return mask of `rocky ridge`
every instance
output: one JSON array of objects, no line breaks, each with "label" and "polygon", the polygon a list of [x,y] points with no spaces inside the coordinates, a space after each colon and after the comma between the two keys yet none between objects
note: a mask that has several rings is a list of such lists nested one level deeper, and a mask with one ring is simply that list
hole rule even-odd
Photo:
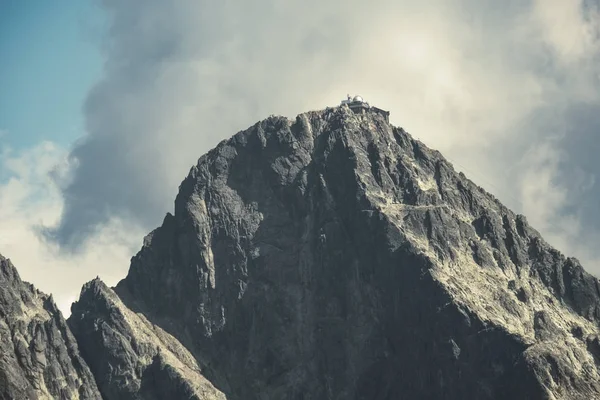
[{"label": "rocky ridge", "polygon": [[223,142],[199,160],[181,186],[175,204],[175,214],[167,216],[162,226],[151,234],[117,290],[183,341],[205,368],[205,374],[232,399],[255,399],[520,398],[600,398],[597,358],[599,297],[598,280],[587,274],[575,259],[565,257],[548,245],[528,223],[454,169],[438,152],[431,150],[380,115],[368,112],[357,114],[345,107],[302,114],[292,121],[274,116]]},{"label": "rocky ridge", "polygon": [[79,352],[77,343],[60,312],[51,297],[39,292],[31,285],[21,280],[17,271],[9,260],[0,255],[0,399],[59,399],[63,400],[78,399],[102,399],[93,376]]},{"label": "rocky ridge", "polygon": [[73,304],[69,324],[73,332],[79,339],[85,357],[104,397],[108,399],[173,399],[224,400],[225,396],[217,390],[202,376],[200,368],[193,357],[177,340],[160,328],[150,323],[144,316],[125,307],[117,295],[100,280],[96,279],[83,287],[79,301]]},{"label": "rocky ridge", "polygon": [[111,290],[98,279],[85,285],[68,323],[105,399],[195,398],[200,399],[467,399],[600,399],[599,280],[586,273],[576,259],[567,258],[547,244],[528,223],[453,168],[439,152],[433,151],[379,114],[367,111],[356,113],[345,106],[301,114],[294,120],[273,116],[239,133],[200,158],[180,187],[173,215],[167,214],[162,225],[145,238],[141,251],[133,258],[127,277]]}]

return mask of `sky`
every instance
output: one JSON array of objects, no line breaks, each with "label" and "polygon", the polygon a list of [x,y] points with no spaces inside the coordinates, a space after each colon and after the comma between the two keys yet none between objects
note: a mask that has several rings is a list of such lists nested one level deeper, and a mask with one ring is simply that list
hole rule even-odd
[{"label": "sky", "polygon": [[424,3],[405,0],[306,0],[208,1],[112,0],[30,1],[0,0],[0,151],[0,253],[12,259],[23,277],[51,294],[66,314],[82,283],[98,275],[111,285],[126,275],[130,257],[140,248],[144,234],[155,228],[172,208],[178,185],[197,159],[221,140],[271,114],[293,117],[302,112],[336,105],[347,93],[363,95],[370,103],[391,111],[390,121],[441,152],[465,174],[517,212],[523,213],[550,243],[569,256],[576,256],[588,271],[600,276],[598,184],[600,139],[600,20],[597,0],[508,0],[501,3],[489,0],[432,0]]},{"label": "sky", "polygon": [[0,0],[0,89],[0,127],[5,133],[2,141],[14,148],[22,149],[33,146],[43,140],[50,140],[65,147],[84,134],[82,105],[88,91],[101,74],[103,59],[99,50],[102,30],[107,21],[101,9],[89,1],[65,0],[61,1],[41,0]]}]

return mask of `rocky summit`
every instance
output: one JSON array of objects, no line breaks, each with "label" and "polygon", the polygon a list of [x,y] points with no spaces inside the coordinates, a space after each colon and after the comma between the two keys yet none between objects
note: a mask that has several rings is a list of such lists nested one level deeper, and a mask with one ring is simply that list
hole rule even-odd
[{"label": "rocky summit", "polygon": [[294,120],[273,116],[230,138],[200,158],[180,187],[173,214],[167,214],[162,225],[145,238],[143,247],[133,259],[127,277],[112,289],[97,279],[85,285],[66,326],[50,300],[19,281],[13,269],[2,264],[2,356],[0,389],[5,398],[201,399],[258,400],[299,399],[600,399],[600,281],[585,272],[576,259],[567,258],[547,244],[522,216],[515,214],[459,172],[439,154],[388,122],[384,113],[344,106],[301,114]]},{"label": "rocky summit", "polygon": [[60,312],[51,298],[38,291],[31,285],[21,280],[17,271],[9,260],[0,255],[0,400],[53,399],[67,400],[72,399],[102,399],[94,378],[79,352],[77,343]]}]

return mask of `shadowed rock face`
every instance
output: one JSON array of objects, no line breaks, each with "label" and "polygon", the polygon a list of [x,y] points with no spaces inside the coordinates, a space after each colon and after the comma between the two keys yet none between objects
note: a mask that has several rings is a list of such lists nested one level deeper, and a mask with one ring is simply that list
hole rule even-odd
[{"label": "shadowed rock face", "polygon": [[[134,257],[127,277],[112,290],[97,279],[85,285],[68,321],[104,399],[226,399],[232,400],[327,399],[600,399],[599,281],[585,272],[576,259],[566,258],[548,245],[528,223],[452,168],[442,156],[388,123],[384,116],[367,112],[356,114],[344,107],[302,114],[292,121],[279,117],[269,118],[223,142],[199,160],[179,188],[174,215],[168,214],[161,226],[145,238],[142,250]],[[11,375],[0,382],[18,382]]]},{"label": "shadowed rock face", "polygon": [[197,361],[178,341],[158,327],[153,325],[144,316],[126,308],[116,294],[97,278],[83,287],[79,301],[73,304],[69,325],[77,337],[102,394],[105,399],[136,399],[159,400],[167,399],[224,400],[225,396],[217,390],[202,376]]},{"label": "shadowed rock face", "polygon": [[0,255],[0,399],[65,399],[101,399],[92,374],[80,355],[77,344],[64,319],[51,298],[38,291],[31,285],[21,280],[16,270],[10,261]]},{"label": "shadowed rock face", "polygon": [[128,305],[140,310],[184,343],[203,366],[205,375],[231,399],[381,399],[414,398],[448,399],[551,398],[586,399],[600,397],[598,329],[599,308],[598,281],[583,271],[577,260],[566,258],[546,244],[528,224],[454,169],[443,157],[375,114],[355,114],[345,107],[303,114],[293,121],[274,116],[225,141],[198,161],[181,185],[175,204],[175,215],[167,215],[162,226],[147,237],[143,248],[133,260],[128,276],[115,289]]}]

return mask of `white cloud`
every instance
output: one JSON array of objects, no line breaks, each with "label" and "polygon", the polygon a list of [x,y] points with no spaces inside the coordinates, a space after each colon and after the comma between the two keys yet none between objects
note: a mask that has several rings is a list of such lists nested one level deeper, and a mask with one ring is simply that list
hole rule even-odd
[{"label": "white cloud", "polygon": [[542,39],[551,49],[559,62],[567,66],[585,61],[598,55],[599,46],[598,35],[600,33],[599,18],[597,6],[590,8],[586,7],[586,2],[579,0],[534,0],[532,4],[531,22],[530,26],[539,29]]},{"label": "white cloud", "polygon": [[156,0],[123,2],[104,0],[103,5],[115,18],[105,47],[107,59],[105,77],[91,92],[85,109],[89,136],[70,155],[79,162],[71,183],[64,190],[67,201],[58,236],[63,245],[75,245],[109,216],[132,217],[148,230],[158,224],[164,212],[170,209],[178,183],[198,157],[227,136],[270,114],[294,115],[305,110],[336,104],[346,92],[360,93],[373,104],[392,110],[391,120],[480,175],[500,189],[498,196],[506,202],[512,192],[513,170],[504,165],[517,165],[524,153],[506,147],[509,142],[526,149],[544,138],[545,132],[531,120],[533,115],[567,125],[561,118],[567,105],[598,100],[598,11],[580,0],[508,1],[500,8],[497,2],[466,0],[418,2],[383,0],[368,2],[353,0],[275,2],[271,0],[210,3],[185,0],[173,5]]},{"label": "white cloud", "polygon": [[[81,283],[99,273],[110,282],[125,275],[129,257],[146,232],[156,226],[171,207],[179,183],[196,159],[224,138],[270,114],[295,115],[300,112],[337,104],[347,92],[361,94],[371,103],[391,111],[391,120],[449,157],[471,177],[517,211],[524,212],[535,226],[563,251],[593,262],[598,253],[588,231],[594,228],[576,212],[564,212],[588,192],[569,193],[558,172],[567,164],[577,162],[560,149],[571,121],[564,110],[573,104],[600,103],[598,11],[579,0],[518,1],[465,0],[420,2],[383,0],[368,2],[355,0],[307,1],[203,2],[184,0],[172,3],[157,0],[129,1],[103,0],[102,5],[115,18],[105,44],[106,63],[105,76],[89,94],[85,107],[87,135],[69,154],[47,143],[22,154],[3,152],[2,163],[15,176],[0,186],[0,252],[13,259],[24,276],[46,291],[55,293],[62,305],[77,292]],[[37,225],[51,226],[60,220],[60,244],[81,244],[79,255],[67,256],[35,235]],[[61,193],[46,176],[54,161],[63,165],[52,173],[61,181]],[[132,232],[120,240],[114,237],[115,232]],[[559,140],[548,142],[548,136],[559,136]],[[129,228],[119,231],[119,222]],[[128,229],[140,223],[143,229]],[[77,239],[91,237],[87,243]]]},{"label": "white cloud", "polygon": [[64,163],[67,155],[66,151],[49,142],[44,142],[34,148],[19,152],[4,149],[0,157],[0,168],[11,177],[0,183],[0,253],[13,261],[23,279],[33,283],[39,289],[48,294],[52,293],[56,302],[66,316],[70,315],[70,304],[78,296],[82,284],[98,275],[110,284],[114,284],[125,276],[129,265],[129,258],[141,242],[142,232],[130,226],[124,227],[119,221],[113,220],[92,236],[92,242],[76,254],[68,254],[60,252],[56,244],[45,242],[38,233],[41,226],[52,226],[59,221],[63,205],[62,195],[49,175],[56,165]]}]

